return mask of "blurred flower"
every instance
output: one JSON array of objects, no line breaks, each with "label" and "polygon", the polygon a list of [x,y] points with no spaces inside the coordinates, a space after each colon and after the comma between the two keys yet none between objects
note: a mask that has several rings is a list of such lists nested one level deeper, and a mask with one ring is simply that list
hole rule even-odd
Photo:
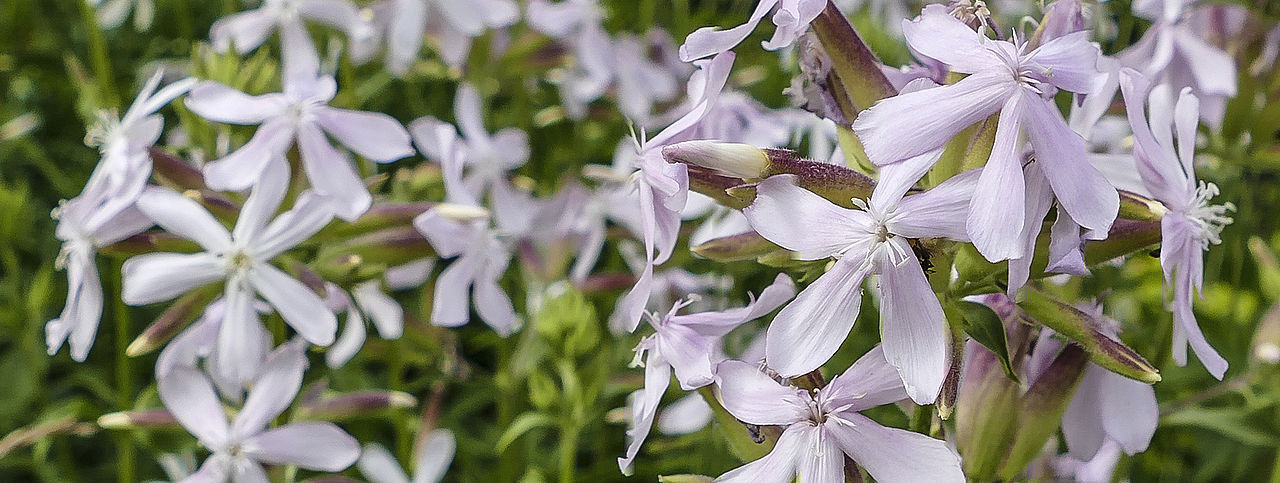
[{"label": "blurred flower", "polygon": [[267,430],[271,422],[287,408],[300,389],[303,372],[307,364],[303,352],[305,345],[295,341],[282,346],[267,359],[243,406],[230,423],[213,387],[205,375],[191,368],[179,367],[157,381],[160,399],[181,425],[198,438],[201,444],[213,453],[188,480],[207,482],[269,482],[262,464],[280,465],[286,464],[319,471],[341,471],[355,462],[361,452],[356,440],[330,422],[296,422]]},{"label": "blurred flower", "polygon": [[140,32],[147,31],[151,26],[154,16],[154,0],[85,0],[87,4],[96,9],[96,19],[99,26],[105,29],[113,29],[122,25],[132,10],[134,13],[134,29]]},{"label": "blurred flower", "polygon": [[762,44],[766,50],[779,50],[792,45],[808,28],[810,23],[823,11],[827,4],[827,0],[760,0],[746,24],[722,31],[717,27],[703,27],[690,34],[680,49],[681,60],[689,61],[729,51],[751,34],[762,19],[773,10],[772,20],[777,27],[771,39]]},{"label": "blurred flower", "polygon": [[138,209],[167,231],[197,243],[207,251],[191,254],[169,253],[150,253],[130,258],[123,266],[123,300],[130,305],[143,305],[171,299],[198,287],[224,279],[226,311],[218,336],[219,371],[237,380],[244,380],[257,371],[255,336],[260,333],[254,329],[258,321],[253,305],[256,293],[266,299],[290,326],[304,338],[317,345],[326,346],[333,342],[336,330],[336,319],[317,294],[305,285],[270,263],[271,259],[313,236],[332,219],[332,209],[328,200],[314,193],[304,193],[290,210],[270,219],[284,199],[290,181],[284,162],[273,162],[264,167],[261,179],[249,195],[237,220],[234,230],[230,233],[200,204],[176,192],[163,188],[151,188],[138,199]]},{"label": "blurred flower", "polygon": [[404,471],[391,453],[384,447],[375,443],[366,444],[357,464],[361,473],[372,483],[436,483],[443,479],[455,452],[455,438],[451,431],[444,429],[436,429],[427,435],[416,455],[412,480]]},{"label": "blurred flower", "polygon": [[945,442],[905,430],[885,427],[857,412],[904,399],[907,394],[893,369],[877,346],[825,386],[812,392],[780,384],[767,376],[754,365],[737,361],[725,361],[716,369],[718,396],[725,408],[738,419],[748,424],[784,426],[783,433],[768,455],[722,475],[717,481],[732,482],[788,482],[797,474],[801,481],[831,482],[844,480],[844,459],[847,454],[876,480],[888,483],[915,481],[948,482],[964,481],[959,458]]},{"label": "blurred flower", "polygon": [[645,384],[632,411],[632,426],[628,433],[629,444],[625,457],[618,459],[620,469],[626,474],[631,473],[631,466],[654,421],[658,406],[667,388],[673,369],[683,391],[691,390],[714,383],[714,365],[723,359],[720,343],[721,338],[740,325],[768,314],[795,296],[795,286],[787,275],[779,274],[773,283],[762,291],[759,299],[752,300],[747,306],[723,311],[677,315],[676,312],[685,307],[689,302],[677,302],[665,316],[654,313],[647,314],[649,323],[655,332],[643,339],[637,347],[633,365],[645,367]]},{"label": "blurred flower", "polygon": [[382,280],[371,280],[355,285],[349,294],[333,283],[326,284],[328,307],[336,313],[345,311],[346,317],[343,329],[333,344],[325,353],[326,364],[331,368],[339,368],[356,355],[363,345],[366,337],[365,321],[366,317],[371,321],[381,337],[390,340],[397,339],[402,335],[404,320],[403,308],[392,298],[382,291]]},{"label": "blurred flower", "polygon": [[375,23],[384,31],[387,50],[385,62],[388,71],[397,76],[405,75],[418,57],[424,39],[431,38],[435,42],[445,63],[451,67],[460,68],[469,53],[472,39],[483,35],[490,29],[504,28],[515,24],[519,19],[519,8],[513,0],[475,0],[467,1],[445,0],[384,0],[372,6],[375,16]]},{"label": "blurred flower", "polygon": [[192,88],[198,82],[193,78],[186,78],[172,83],[157,91],[165,72],[157,70],[146,82],[135,100],[123,116],[118,118],[115,110],[99,111],[97,122],[89,128],[84,140],[87,145],[98,148],[102,156],[101,161],[92,174],[85,191],[100,189],[95,186],[101,184],[108,190],[117,191],[114,195],[131,200],[138,195],[150,174],[151,163],[146,150],[156,143],[163,131],[163,118],[157,111]]},{"label": "blurred flower", "polygon": [[242,190],[253,184],[271,163],[284,163],[284,156],[296,139],[302,163],[312,187],[316,192],[334,198],[336,215],[347,221],[355,220],[371,206],[372,198],[348,156],[334,148],[326,136],[332,136],[353,151],[376,162],[384,164],[413,154],[409,133],[395,119],[385,114],[335,108],[327,105],[337,92],[333,77],[312,76],[286,78],[282,92],[252,97],[222,84],[207,81],[195,86],[187,100],[187,106],[198,115],[212,121],[236,124],[262,124],[251,140],[232,153],[206,164],[204,170],[207,182],[211,188],[223,190]]},{"label": "blurred flower", "polygon": [[[205,371],[223,398],[237,403],[243,400],[244,391],[253,381],[254,373],[242,374],[225,372],[222,364],[218,362],[223,356],[218,353],[218,341],[227,307],[223,299],[220,298],[208,304],[200,318],[176,336],[164,347],[156,361],[155,372],[157,380],[167,376],[176,368],[183,367],[199,370],[201,360],[206,361]],[[230,356],[249,359],[256,366],[267,357],[271,344],[271,335],[256,316],[248,325],[245,338],[237,352]],[[270,313],[271,306],[258,302],[254,302],[255,313]]]},{"label": "blurred flower", "polygon": [[259,8],[230,15],[217,20],[210,29],[210,39],[216,49],[225,51],[233,47],[242,55],[259,47],[273,31],[279,30],[281,41],[281,51],[286,79],[297,76],[314,75],[319,63],[318,54],[302,20],[312,20],[347,32],[350,37],[361,38],[369,28],[367,19],[354,4],[346,0],[264,0]]},{"label": "blurred flower", "polygon": [[766,363],[785,377],[798,376],[818,368],[834,354],[849,333],[860,309],[862,281],[872,273],[879,274],[883,342],[889,362],[898,369],[911,397],[920,404],[933,404],[948,368],[947,320],[907,238],[948,238],[964,241],[968,238],[961,213],[967,210],[979,169],[961,174],[926,192],[902,197],[923,174],[941,153],[935,152],[882,168],[881,177],[869,201],[854,200],[863,210],[845,209],[795,184],[793,175],[772,176],[758,184],[755,203],[743,210],[754,229],[766,239],[795,252],[800,260],[836,259],[832,266],[777,315],[767,332]]},{"label": "blurred flower", "polygon": [[1085,141],[1068,127],[1051,98],[1058,88],[1086,94],[1106,78],[1097,71],[1098,47],[1089,43],[1086,31],[1055,38],[1026,53],[1027,45],[991,40],[969,28],[940,5],[930,5],[915,21],[903,21],[904,33],[910,46],[921,54],[948,64],[954,72],[971,74],[954,84],[911,92],[882,100],[859,116],[853,125],[872,162],[882,167],[943,146],[961,130],[1000,111],[993,149],[968,212],[968,231],[976,247],[988,260],[997,261],[1023,256],[1025,251],[1019,235],[1035,227],[1026,226],[1020,130],[1029,138],[1035,157],[1059,203],[1077,224],[1089,230],[1092,238],[1104,238],[1119,209],[1118,193],[1097,170],[1085,162]]},{"label": "blurred flower", "polygon": [[[1200,329],[1192,309],[1193,295],[1201,292],[1203,273],[1203,253],[1212,244],[1221,244],[1220,233],[1233,220],[1226,214],[1235,209],[1231,203],[1212,205],[1209,200],[1219,193],[1215,184],[1196,181],[1194,162],[1199,105],[1190,88],[1182,88],[1175,106],[1170,104],[1169,86],[1164,84],[1153,88],[1146,76],[1131,69],[1121,71],[1121,86],[1126,102],[1126,108],[1134,134],[1134,156],[1142,181],[1152,196],[1167,208],[1161,220],[1160,258],[1166,286],[1173,285],[1173,296],[1170,308],[1174,315],[1173,359],[1181,366],[1187,363],[1185,347],[1189,344],[1208,371],[1221,380],[1229,364],[1210,346]],[[1151,111],[1144,115],[1144,99]]]}]

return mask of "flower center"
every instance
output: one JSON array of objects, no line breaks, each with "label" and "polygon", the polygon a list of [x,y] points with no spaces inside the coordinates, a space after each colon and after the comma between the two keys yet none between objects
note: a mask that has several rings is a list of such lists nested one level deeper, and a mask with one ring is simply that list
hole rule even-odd
[{"label": "flower center", "polygon": [[249,254],[242,250],[238,250],[231,253],[227,258],[227,273],[241,273],[247,270],[252,263],[252,259]]},{"label": "flower center", "polygon": [[1208,202],[1220,192],[1215,184],[1201,181],[1195,192],[1194,197],[1185,213],[1186,218],[1198,227],[1196,235],[1201,242],[1203,249],[1207,249],[1210,244],[1221,244],[1220,235],[1225,226],[1233,222],[1232,218],[1226,214],[1236,210],[1235,206],[1229,202],[1215,205]]},{"label": "flower center", "polygon": [[86,146],[98,148],[103,151],[112,140],[118,137],[121,129],[121,122],[116,109],[110,109],[99,110],[95,115],[96,121],[92,126],[88,128],[83,142]]}]

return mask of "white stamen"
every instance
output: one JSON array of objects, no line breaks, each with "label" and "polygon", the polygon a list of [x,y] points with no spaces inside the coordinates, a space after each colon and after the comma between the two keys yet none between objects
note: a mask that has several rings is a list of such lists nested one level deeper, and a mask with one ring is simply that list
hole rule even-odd
[{"label": "white stamen", "polygon": [[1233,222],[1232,218],[1226,215],[1237,208],[1229,202],[1212,206],[1208,201],[1219,194],[1219,188],[1214,184],[1201,181],[1189,206],[1185,213],[1186,217],[1198,227],[1197,238],[1201,241],[1202,249],[1207,249],[1211,243],[1215,245],[1221,243],[1220,235],[1225,226]]}]

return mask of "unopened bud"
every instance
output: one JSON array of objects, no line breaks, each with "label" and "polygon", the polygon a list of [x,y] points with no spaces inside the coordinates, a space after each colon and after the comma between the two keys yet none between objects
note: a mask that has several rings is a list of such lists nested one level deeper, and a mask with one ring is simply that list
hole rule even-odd
[{"label": "unopened bud", "polygon": [[98,425],[105,429],[157,428],[178,427],[178,422],[169,411],[162,409],[154,409],[150,410],[126,411],[105,414],[99,417],[97,421]]},{"label": "unopened bud", "polygon": [[399,226],[357,236],[345,241],[323,247],[317,257],[318,261],[311,266],[324,280],[335,281],[352,281],[366,279],[371,276],[375,276],[387,267],[401,265],[435,253],[425,237],[412,226]]},{"label": "unopened bud", "polygon": [[682,142],[667,146],[661,151],[667,162],[682,163],[704,167],[725,175],[746,179],[756,179],[763,176],[768,166],[769,159],[761,149],[747,144],[700,140]]},{"label": "unopened bud", "polygon": [[691,251],[697,256],[715,261],[726,262],[753,259],[779,249],[777,245],[769,241],[754,231],[712,239],[698,245],[691,247]]},{"label": "unopened bud", "polygon": [[979,481],[991,481],[1001,466],[1013,441],[1016,419],[1010,416],[1016,408],[1020,387],[1006,376],[996,355],[974,341],[968,345],[968,359],[955,405],[956,439],[958,448],[964,456],[962,463],[965,474],[971,479]]},{"label": "unopened bud", "polygon": [[412,395],[398,391],[364,391],[338,395],[333,397],[325,398],[302,404],[299,408],[301,418],[335,421],[366,415],[380,410],[415,407],[418,401]]},{"label": "unopened bud", "polygon": [[1275,364],[1280,363],[1280,303],[1270,309],[1263,317],[1255,333],[1251,353],[1252,359],[1258,363],[1267,364]]},{"label": "unopened bud", "polygon": [[392,227],[409,225],[420,214],[436,206],[436,203],[428,202],[406,203],[393,203],[375,202],[369,210],[354,222],[350,223],[333,223],[326,228],[321,234],[339,237],[346,237]]},{"label": "unopened bud", "polygon": [[1113,372],[1149,384],[1162,380],[1159,371],[1137,353],[1122,343],[1111,338],[1098,330],[1097,321],[1090,315],[1064,302],[1056,300],[1035,289],[1024,290],[1026,297],[1018,305],[1033,319],[1080,344],[1089,355],[1091,361]]},{"label": "unopened bud", "polygon": [[753,185],[745,185],[742,179],[718,174],[708,169],[696,166],[689,166],[687,170],[690,190],[708,196],[724,206],[735,209],[741,209],[749,205],[755,196],[755,189]]},{"label": "unopened bud", "polygon": [[105,256],[125,258],[147,253],[158,252],[193,253],[203,250],[198,244],[192,241],[167,232],[145,232],[131,236],[112,244],[99,249],[98,253]]},{"label": "unopened bud", "polygon": [[161,149],[153,147],[148,150],[152,162],[153,172],[161,184],[179,190],[200,190],[207,189],[204,178],[200,170],[191,163]]},{"label": "unopened bud", "polygon": [[1019,401],[1016,436],[999,473],[1000,480],[1013,481],[1042,450],[1048,440],[1060,426],[1063,415],[1082,376],[1089,358],[1080,345],[1068,344],[1040,375]]},{"label": "unopened bud", "polygon": [[1120,208],[1118,214],[1118,218],[1130,220],[1150,222],[1159,222],[1169,210],[1160,202],[1132,192],[1123,190],[1118,190],[1120,198]]},{"label": "unopened bud", "polygon": [[133,341],[127,347],[125,352],[128,357],[139,357],[160,348],[199,317],[210,302],[220,294],[220,287],[216,285],[211,285],[193,291],[181,297],[168,308]]},{"label": "unopened bud", "polygon": [[477,206],[446,203],[437,205],[434,209],[439,215],[452,220],[460,222],[468,222],[487,219],[490,215],[490,211],[483,207]]},{"label": "unopened bud", "polygon": [[768,171],[765,177],[780,174],[791,174],[796,176],[798,185],[811,191],[838,205],[848,208],[855,208],[852,199],[868,199],[876,186],[874,180],[864,174],[844,166],[803,159],[798,156],[792,151],[781,149],[766,149],[770,161]]},{"label": "unopened bud", "polygon": [[1133,253],[1159,243],[1161,239],[1161,222],[1137,221],[1117,218],[1112,226],[1106,239],[1097,241],[1086,241],[1083,246],[1083,255],[1087,265],[1093,265],[1122,256]]}]

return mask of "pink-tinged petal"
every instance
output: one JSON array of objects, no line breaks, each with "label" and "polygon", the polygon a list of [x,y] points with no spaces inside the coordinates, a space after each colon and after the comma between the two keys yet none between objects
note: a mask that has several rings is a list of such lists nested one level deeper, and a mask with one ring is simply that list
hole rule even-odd
[{"label": "pink-tinged petal", "polygon": [[193,368],[179,367],[157,381],[159,397],[169,411],[180,424],[194,435],[206,446],[216,447],[227,441],[229,428],[221,403],[212,385],[206,376]]},{"label": "pink-tinged petal", "polygon": [[420,259],[389,268],[384,273],[384,279],[387,289],[395,291],[415,288],[425,283],[433,271],[436,263],[436,258],[420,258]]},{"label": "pink-tinged petal", "polygon": [[397,339],[402,335],[404,314],[403,309],[395,300],[382,291],[381,284],[375,280],[355,285],[351,293],[357,305],[369,318],[383,339]]},{"label": "pink-tinged petal", "polygon": [[[1146,190],[1158,199],[1171,204],[1180,205],[1186,203],[1190,185],[1188,177],[1179,167],[1179,163],[1171,157],[1171,136],[1165,135],[1158,136],[1168,139],[1168,144],[1157,140],[1155,129],[1163,133],[1169,133],[1169,123],[1156,124],[1162,116],[1159,112],[1168,112],[1166,99],[1152,92],[1151,84],[1145,76],[1127,67],[1120,72],[1121,86],[1129,122],[1132,127],[1134,140],[1133,148],[1135,164]],[[1151,107],[1151,116],[1155,125],[1149,124],[1143,107],[1149,98]]]},{"label": "pink-tinged petal", "polygon": [[353,358],[363,346],[367,336],[364,322],[357,310],[352,309],[347,311],[347,317],[342,330],[334,342],[325,352],[325,364],[332,369],[340,368]]},{"label": "pink-tinged petal", "polygon": [[388,163],[414,154],[409,134],[401,124],[389,115],[378,113],[324,107],[314,111],[316,121],[327,132],[348,148],[362,156],[379,163]]},{"label": "pink-tinged petal", "polygon": [[213,24],[210,30],[210,39],[217,50],[224,51],[233,46],[239,54],[245,54],[262,44],[271,33],[277,18],[268,9],[258,9],[249,11],[237,13],[220,19]]},{"label": "pink-tinged petal", "polygon": [[1036,241],[1041,231],[1042,224],[1052,205],[1053,199],[1052,190],[1038,163],[1032,163],[1024,171],[1025,183],[1024,213],[1023,224],[1025,228],[1016,241],[1023,247],[1022,256],[1010,259],[1008,266],[1008,283],[1007,292],[1013,295],[1030,279],[1030,269],[1034,256]]},{"label": "pink-tinged petal", "polygon": [[245,458],[240,458],[232,461],[230,481],[237,483],[270,483],[271,481],[262,465],[253,460]]},{"label": "pink-tinged petal", "polygon": [[299,125],[298,136],[302,162],[312,187],[319,193],[330,197],[337,216],[347,221],[353,221],[368,210],[372,202],[372,198],[349,158],[334,148],[319,128],[312,124]]},{"label": "pink-tinged petal", "polygon": [[437,7],[439,12],[456,31],[469,37],[474,37],[482,35],[485,29],[483,8],[478,2],[436,2],[432,4]]},{"label": "pink-tinged petal", "polygon": [[779,0],[760,0],[746,23],[733,28],[722,30],[717,27],[702,27],[687,36],[684,44],[679,47],[679,56],[682,61],[687,62],[725,52],[735,47],[754,31],[759,22],[776,6]]},{"label": "pink-tinged petal", "polygon": [[756,200],[742,211],[752,226],[760,235],[786,249],[798,252],[798,258],[804,260],[817,260],[833,256],[859,239],[866,238],[871,229],[872,221],[867,212],[842,208],[810,191],[795,185],[795,177],[791,175],[781,175],[768,178],[758,184]]},{"label": "pink-tinged petal", "polygon": [[739,420],[750,424],[765,425],[786,425],[807,419],[810,398],[803,390],[781,385],[760,370],[759,365],[727,359],[716,367],[717,382],[716,386],[718,397],[725,408]]},{"label": "pink-tinged petal", "polygon": [[645,143],[645,147],[656,146],[665,146],[698,123],[714,108],[719,95],[726,83],[736,57],[733,52],[725,52],[705,61],[700,62],[699,69],[691,78],[688,86],[689,98],[698,100],[689,111]]},{"label": "pink-tinged petal", "polygon": [[921,434],[894,428],[887,428],[864,416],[851,412],[839,413],[839,418],[829,418],[824,427],[826,434],[836,440],[841,449],[865,469],[877,481],[885,483],[912,482],[964,482],[965,478],[960,466],[960,458],[944,442]]},{"label": "pink-tinged petal", "polygon": [[723,474],[714,481],[718,483],[790,483],[795,475],[798,463],[805,453],[813,451],[815,440],[818,436],[820,429],[806,423],[797,423],[786,428],[771,451],[763,457]]},{"label": "pink-tinged petal", "polygon": [[798,480],[804,482],[839,482],[844,480],[844,468],[845,456],[835,439],[821,434],[826,428],[820,428],[812,433],[811,440],[808,445],[813,450],[801,452],[797,467]]},{"label": "pink-tinged petal", "polygon": [[860,113],[853,125],[853,129],[861,141],[870,160],[878,166],[890,164],[929,152],[942,146],[963,129],[986,118],[1001,108],[1018,87],[1007,72],[984,71],[969,76],[954,84],[902,94],[882,100]]},{"label": "pink-tinged petal", "polygon": [[[1201,250],[1187,250],[1190,259],[1178,264],[1175,275],[1176,281],[1173,304],[1174,318],[1174,360],[1181,366],[1186,364],[1185,347],[1188,343],[1205,368],[1216,378],[1221,380],[1228,368],[1228,362],[1209,344],[1199,326],[1192,309],[1192,298],[1197,290],[1203,264]],[[1166,220],[1172,217],[1166,216]]]},{"label": "pink-tinged petal", "polygon": [[491,139],[493,148],[501,166],[508,170],[517,168],[527,163],[530,153],[528,135],[523,130],[516,128],[504,128],[494,133]]},{"label": "pink-tinged petal", "polygon": [[714,312],[706,312],[674,316],[667,322],[681,325],[694,330],[701,335],[717,337],[725,335],[742,324],[768,314],[792,299],[796,293],[796,288],[788,275],[779,273],[775,278],[774,282],[763,290],[760,296],[744,307]]},{"label": "pink-tinged petal", "polygon": [[713,415],[711,408],[699,393],[686,396],[667,406],[657,417],[658,430],[664,434],[671,435],[681,435],[694,433],[705,427],[711,422]]},{"label": "pink-tinged petal", "polygon": [[490,142],[489,135],[483,124],[483,108],[479,93],[470,83],[461,83],[457,90],[454,103],[454,112],[461,135],[470,147],[487,147]]},{"label": "pink-tinged petal", "polygon": [[370,443],[365,445],[356,465],[363,476],[371,483],[410,483],[409,478],[393,455],[384,447],[376,443]]},{"label": "pink-tinged petal", "polygon": [[1039,47],[1023,60],[1033,66],[1030,76],[1054,85],[1062,89],[1082,94],[1093,92],[1101,88],[1107,79],[1106,75],[1099,71],[1097,67],[1100,54],[1099,48],[1089,40],[1092,32],[1088,31],[1079,31],[1049,40]]},{"label": "pink-tinged petal", "polygon": [[64,319],[71,325],[68,343],[72,359],[80,363],[86,359],[97,333],[104,305],[104,297],[96,262],[91,251],[72,252],[68,266],[68,284],[75,297],[71,297],[69,291],[68,308],[64,309]]},{"label": "pink-tinged petal", "polygon": [[861,285],[870,267],[861,256],[851,253],[836,261],[830,269],[802,291],[794,300],[777,314],[766,332],[766,363],[784,377],[792,377],[808,373],[826,363],[844,341],[857,319],[862,297]]},{"label": "pink-tinged petal", "polygon": [[624,474],[631,474],[632,466],[640,448],[650,431],[660,402],[669,384],[671,376],[668,364],[662,359],[660,354],[650,352],[645,365],[645,383],[643,389],[637,392],[638,396],[634,397],[631,412],[631,427],[626,431],[628,443],[626,452],[624,457],[618,458],[619,469]]},{"label": "pink-tinged petal", "polygon": [[202,206],[197,202],[174,191],[163,188],[152,188],[143,193],[137,201],[137,208],[162,228],[171,233],[195,242],[209,251],[223,251],[230,247],[231,239],[227,229],[220,223]]},{"label": "pink-tinged petal", "polygon": [[246,242],[254,239],[267,225],[280,206],[288,189],[290,175],[288,166],[283,163],[271,163],[265,167],[260,178],[245,202],[238,216],[232,235],[235,240]]},{"label": "pink-tinged petal", "polygon": [[327,422],[295,422],[262,433],[243,442],[242,449],[246,455],[253,459],[270,464],[291,464],[306,469],[335,472],[348,468],[360,457],[360,447],[356,440],[334,424]]},{"label": "pink-tinged petal", "polygon": [[859,411],[903,400],[909,397],[897,369],[890,365],[884,354],[883,345],[877,345],[860,358],[842,374],[832,378],[828,385],[821,390],[821,397],[832,407],[847,407],[852,411]]},{"label": "pink-tinged petal", "polygon": [[251,96],[221,83],[210,81],[202,81],[191,90],[184,104],[198,116],[211,121],[233,124],[259,124],[268,119],[283,115],[287,108],[287,102],[281,94],[270,94]]},{"label": "pink-tinged petal", "polygon": [[989,41],[949,13],[945,5],[929,5],[924,8],[920,16],[911,20],[902,20],[902,33],[912,51],[951,66],[952,71],[964,73],[972,73],[991,70],[1002,66],[1003,62],[983,45]]},{"label": "pink-tinged petal", "polygon": [[122,299],[128,305],[144,305],[172,299],[194,289],[222,279],[226,276],[225,262],[216,255],[209,253],[183,254],[168,253],[150,253],[133,257],[126,261],[122,267],[123,281]]},{"label": "pink-tinged petal", "polygon": [[902,198],[932,167],[944,152],[941,148],[914,157],[885,166],[880,169],[876,185],[869,201],[869,205],[878,211],[884,211],[897,205]]},{"label": "pink-tinged petal", "polygon": [[1056,106],[1028,92],[1024,92],[1021,124],[1035,152],[1036,163],[1041,165],[1059,203],[1081,227],[1100,233],[1106,233],[1117,216],[1119,208],[1119,198],[1116,189],[1094,168],[1087,162],[1087,150],[1083,139],[1067,126]]},{"label": "pink-tinged petal", "polygon": [[430,432],[424,440],[420,440],[420,448],[415,460],[413,483],[435,483],[440,481],[448,469],[456,451],[456,445],[454,433],[447,429],[437,429]]},{"label": "pink-tinged petal", "polygon": [[284,155],[293,142],[295,131],[289,120],[284,118],[274,118],[265,122],[248,142],[238,149],[219,159],[206,163],[203,169],[205,180],[209,187],[216,190],[243,190],[255,184],[259,179],[266,166],[270,163],[284,163]]},{"label": "pink-tinged petal", "polygon": [[402,76],[407,73],[421,50],[426,30],[428,3],[417,0],[395,0],[395,15],[391,17],[386,40],[387,44],[386,64],[389,71],[397,76]]},{"label": "pink-tinged petal", "polygon": [[881,304],[881,328],[884,352],[887,362],[898,369],[908,393],[917,404],[926,405],[935,402],[949,367],[949,328],[946,317],[921,268],[906,242],[898,237],[887,242],[897,244],[896,251],[909,254],[902,261],[895,263],[889,256],[886,247],[880,251],[877,270],[880,274]]},{"label": "pink-tinged petal", "polygon": [[1081,276],[1087,276],[1089,271],[1084,261],[1081,249],[1082,239],[1079,225],[1075,223],[1065,211],[1059,208],[1057,218],[1052,226],[1050,234],[1049,257],[1046,271],[1056,273],[1066,273]]},{"label": "pink-tinged petal", "polygon": [[292,209],[280,214],[266,227],[252,244],[253,253],[262,260],[271,259],[307,240],[330,223],[334,216],[332,203],[330,199],[307,190],[299,196]]},{"label": "pink-tinged petal", "polygon": [[204,310],[204,315],[192,325],[183,331],[167,344],[157,358],[155,372],[157,378],[167,376],[172,369],[178,367],[197,367],[197,361],[199,357],[207,356],[216,341],[218,327],[225,313],[225,303],[220,299],[209,304]]},{"label": "pink-tinged petal", "polygon": [[[1093,364],[1089,364],[1062,417],[1061,427],[1067,446],[1069,455],[1073,458],[1084,461],[1092,459],[1107,438],[1102,422],[1103,412],[1107,409],[1103,407],[1103,390],[1101,377],[1106,371]],[[1042,352],[1038,347],[1036,353]]]},{"label": "pink-tinged petal", "polygon": [[1025,249],[1020,242],[1020,235],[1024,229],[1035,229],[1024,225],[1024,182],[1022,168],[1022,151],[1018,133],[1020,115],[1026,104],[1020,97],[1013,97],[1001,111],[991,155],[979,177],[978,186],[972,197],[968,218],[968,233],[975,246],[986,259],[994,262],[1021,257]]},{"label": "pink-tinged petal", "polygon": [[1159,417],[1159,410],[1152,386],[1116,374],[1091,364],[1088,370],[1096,373],[1101,380],[1100,387],[1102,424],[1108,436],[1119,443],[1126,453],[1132,455],[1146,450],[1155,432]]},{"label": "pink-tinged petal", "polygon": [[1234,97],[1237,92],[1237,72],[1234,60],[1228,53],[1206,42],[1194,32],[1180,29],[1174,34],[1176,49],[1186,57],[1186,63],[1195,79],[1199,93],[1210,95],[1222,95],[1228,97]]},{"label": "pink-tinged petal", "polygon": [[501,273],[494,277],[485,277],[477,278],[474,285],[474,293],[476,310],[481,319],[501,336],[507,336],[515,332],[519,327],[520,321],[507,294],[497,283]]},{"label": "pink-tinged petal", "polygon": [[247,286],[248,282],[237,276],[229,280],[224,294],[225,312],[217,334],[215,353],[211,357],[217,377],[241,385],[249,383],[256,374],[268,350],[269,341],[263,337],[265,330],[254,307],[253,290]]},{"label": "pink-tinged petal", "polygon": [[[1189,87],[1184,87],[1180,92],[1175,108],[1174,121],[1176,129],[1178,158],[1181,162],[1181,166],[1189,181],[1194,182],[1194,166],[1195,146],[1197,139],[1197,129],[1199,122],[1199,100]],[[1185,186],[1190,187],[1191,182]]]},{"label": "pink-tinged petal", "polygon": [[826,0],[799,0],[783,2],[779,9],[774,14],[772,20],[776,27],[774,34],[770,39],[761,45],[767,50],[778,50],[791,46],[802,35],[808,30],[809,24],[826,8]]},{"label": "pink-tinged petal", "polygon": [[661,354],[670,364],[683,390],[691,390],[708,385],[714,382],[712,363],[713,353],[717,351],[715,338],[701,335],[685,327],[671,325],[658,328],[653,351]]},{"label": "pink-tinged petal", "polygon": [[304,346],[296,342],[290,342],[278,348],[268,356],[255,380],[242,408],[232,423],[231,432],[234,438],[241,439],[251,437],[260,433],[292,403],[300,388],[307,362],[303,352]]},{"label": "pink-tinged petal", "polygon": [[969,237],[967,220],[970,204],[982,172],[980,168],[956,175],[937,186],[922,193],[907,196],[898,204],[897,211],[898,215],[891,220],[889,227],[891,233],[909,238],[937,238],[944,237],[960,241],[968,241]]},{"label": "pink-tinged petal", "polygon": [[435,289],[432,301],[431,322],[436,325],[448,327],[454,327],[464,325],[469,321],[470,307],[470,290],[482,268],[480,261],[468,256],[464,256],[457,259],[443,270],[435,282]]},{"label": "pink-tinged petal", "polygon": [[434,207],[415,217],[413,222],[416,229],[428,240],[439,255],[444,258],[455,257],[462,254],[470,245],[470,240],[474,239],[473,233],[477,229],[474,225],[453,220],[441,214],[438,208]]},{"label": "pink-tinged petal", "polygon": [[609,322],[610,329],[616,332],[633,332],[638,326],[653,289],[653,263],[649,260],[642,268],[634,286],[627,293],[617,301]]},{"label": "pink-tinged petal", "polygon": [[269,302],[287,323],[305,339],[315,345],[326,346],[332,343],[335,339],[337,324],[336,318],[315,292],[279,269],[267,263],[256,263],[249,275],[249,280],[256,292]]}]

